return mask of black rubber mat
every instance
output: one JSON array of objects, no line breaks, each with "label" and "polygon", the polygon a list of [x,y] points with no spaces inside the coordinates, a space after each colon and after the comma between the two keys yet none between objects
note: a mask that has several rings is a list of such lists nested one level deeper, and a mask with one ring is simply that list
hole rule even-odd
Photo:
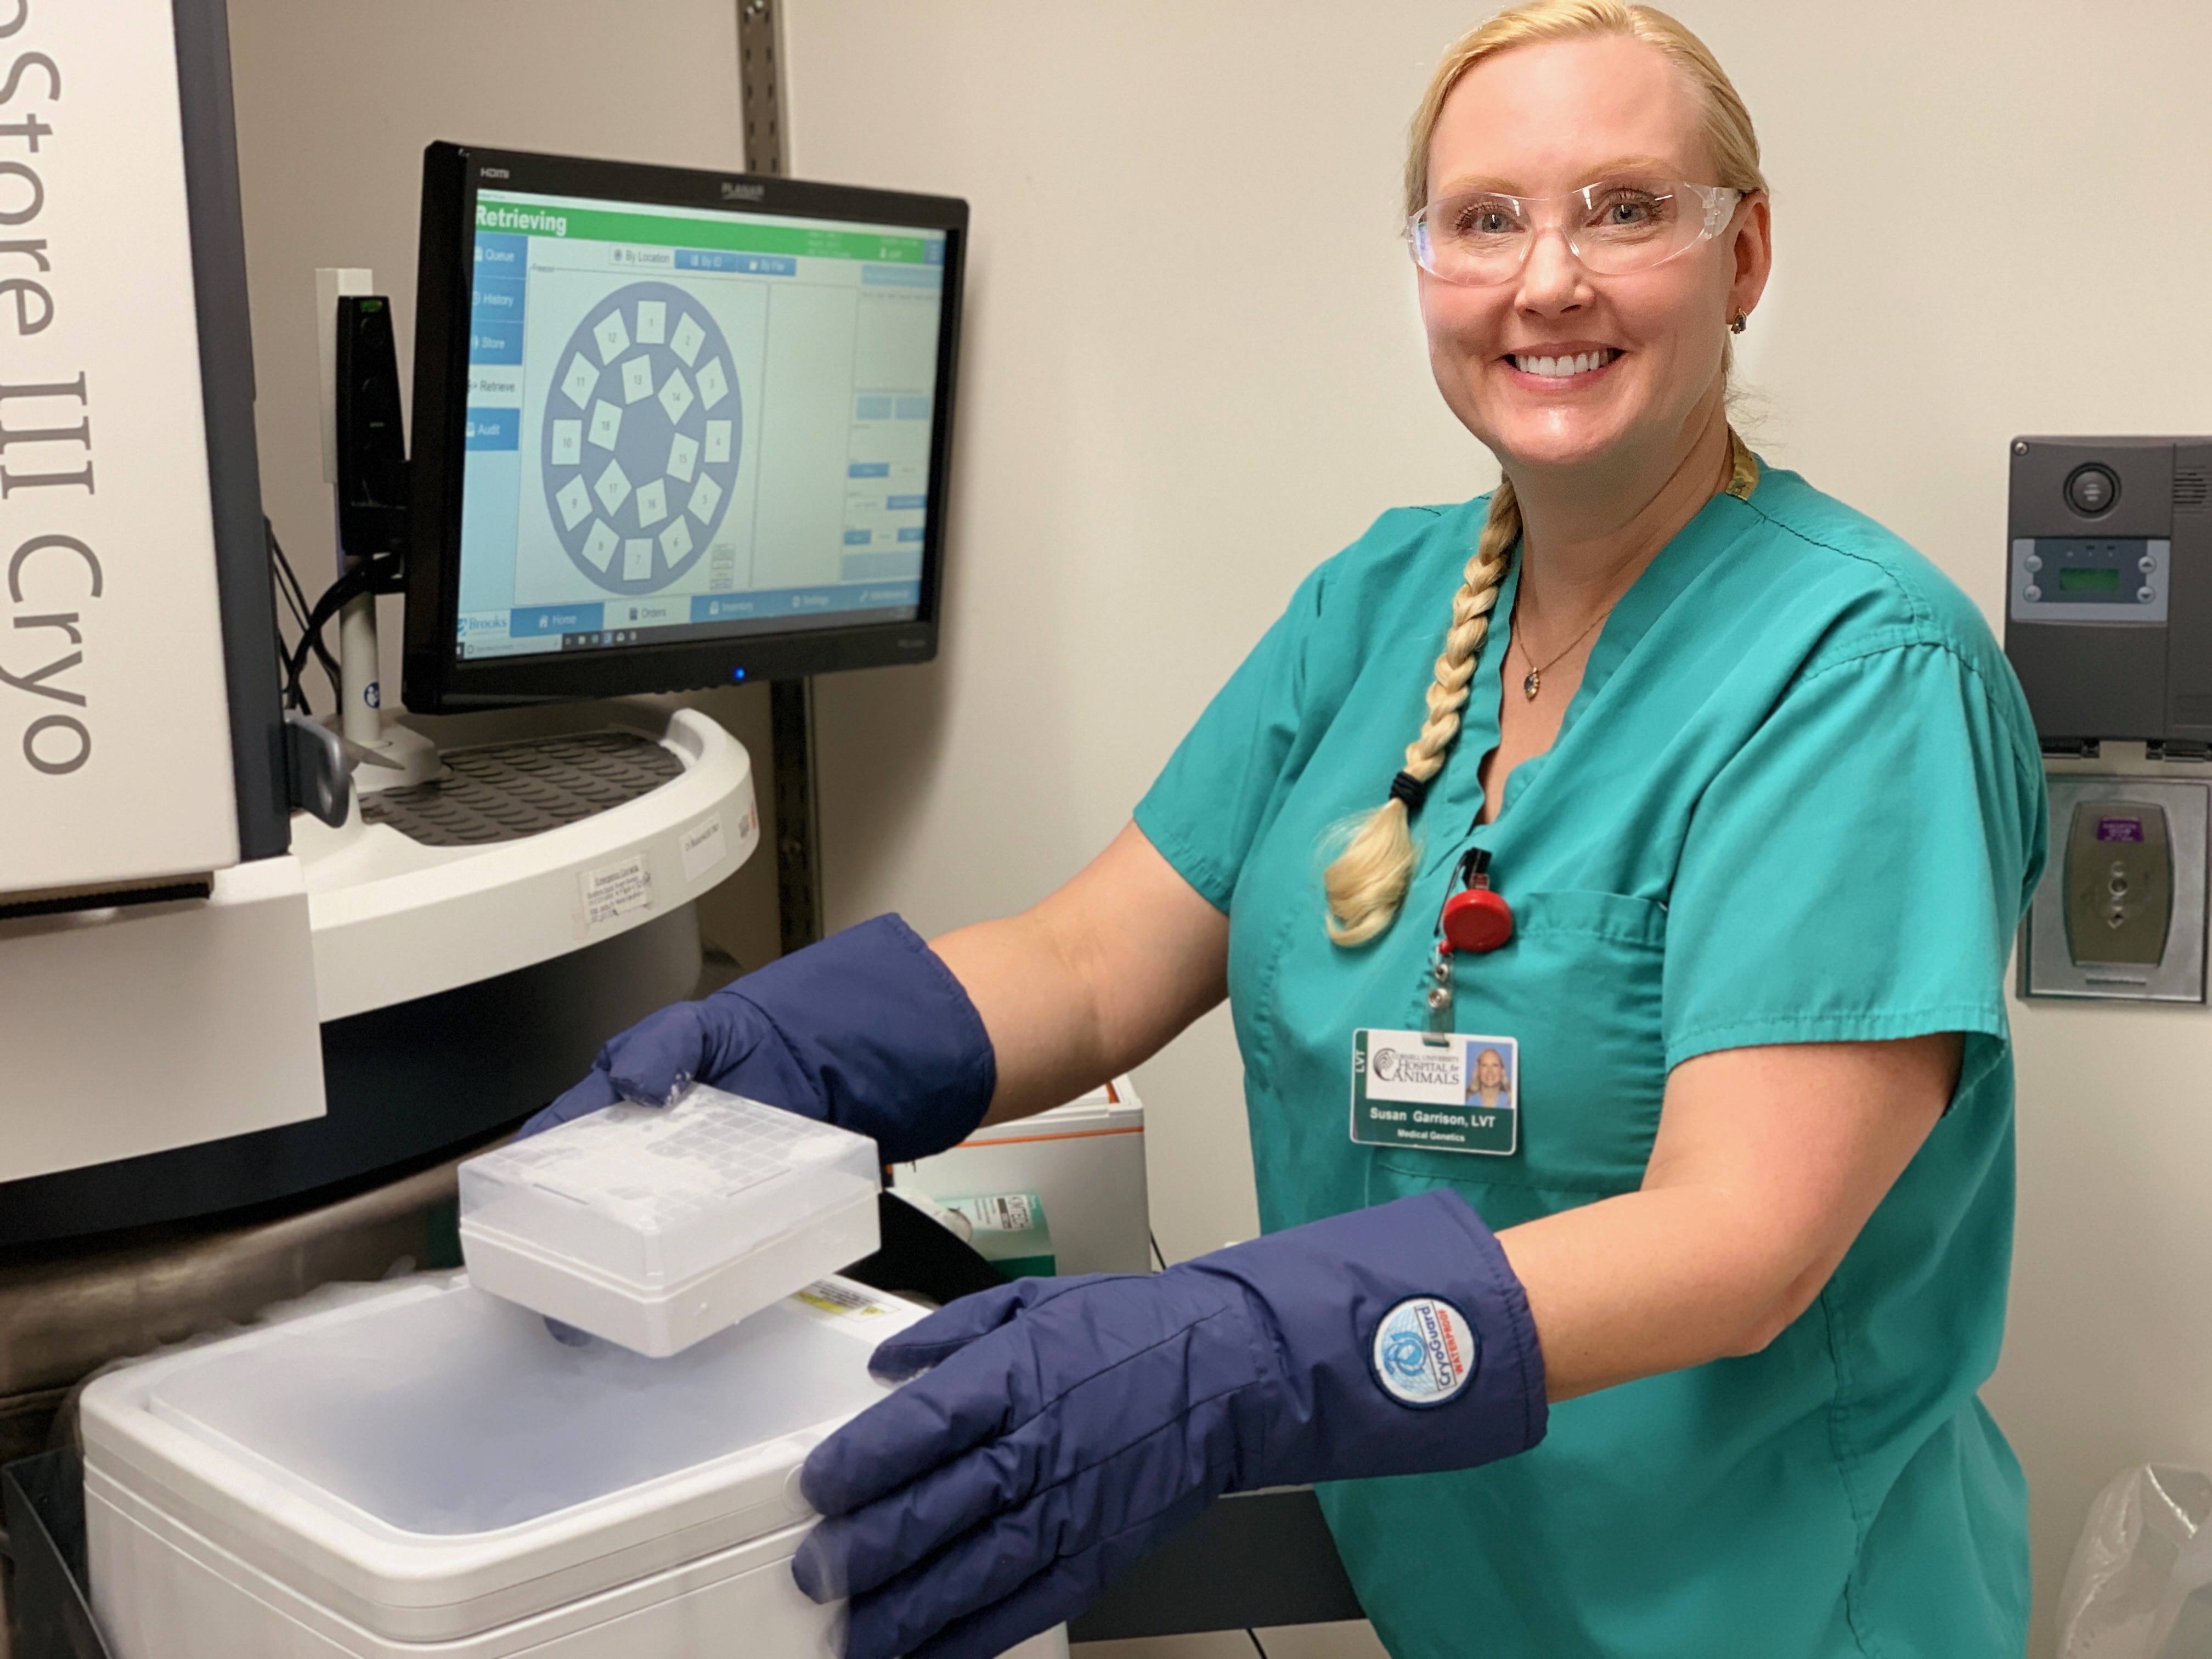
[{"label": "black rubber mat", "polygon": [[600,732],[457,750],[443,757],[451,775],[442,780],[362,795],[363,816],[368,823],[386,825],[427,846],[459,847],[517,840],[581,820],[641,797],[682,774],[683,763],[676,754],[650,739],[627,732]]}]

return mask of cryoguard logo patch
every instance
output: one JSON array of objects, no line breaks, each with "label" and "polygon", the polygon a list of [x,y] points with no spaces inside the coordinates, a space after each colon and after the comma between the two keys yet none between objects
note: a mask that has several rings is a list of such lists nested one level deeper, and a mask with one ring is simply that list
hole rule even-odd
[{"label": "cryoguard logo patch", "polygon": [[1458,1309],[1441,1299],[1424,1297],[1407,1299],[1391,1309],[1380,1323],[1373,1343],[1373,1368],[1378,1382],[1393,1398],[1407,1406],[1431,1407],[1447,1402],[1462,1390],[1475,1370],[1480,1348],[1470,1324]]}]

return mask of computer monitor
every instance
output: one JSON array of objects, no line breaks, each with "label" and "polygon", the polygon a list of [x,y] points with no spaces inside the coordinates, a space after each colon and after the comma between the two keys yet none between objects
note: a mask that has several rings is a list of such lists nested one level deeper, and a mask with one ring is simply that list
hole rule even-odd
[{"label": "computer monitor", "polygon": [[426,150],[416,313],[404,701],[422,713],[671,690],[926,659],[935,653],[967,204],[957,199],[435,143]]}]

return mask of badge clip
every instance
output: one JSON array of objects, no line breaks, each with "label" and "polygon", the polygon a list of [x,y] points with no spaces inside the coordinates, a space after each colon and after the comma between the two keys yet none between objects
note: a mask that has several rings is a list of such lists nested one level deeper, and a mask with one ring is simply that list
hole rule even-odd
[{"label": "badge clip", "polygon": [[1464,889],[1446,899],[1439,927],[1444,941],[1452,950],[1480,954],[1495,951],[1510,941],[1514,927],[1513,910],[1502,896],[1491,889],[1487,871],[1491,855],[1486,848],[1469,848],[1460,862],[1459,876]]}]

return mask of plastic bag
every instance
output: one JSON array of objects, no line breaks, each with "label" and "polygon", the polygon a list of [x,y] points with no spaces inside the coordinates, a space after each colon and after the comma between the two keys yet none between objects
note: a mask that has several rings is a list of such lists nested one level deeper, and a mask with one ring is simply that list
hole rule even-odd
[{"label": "plastic bag", "polygon": [[2212,1659],[2212,1476],[2198,1470],[2169,1466],[2139,1466],[2114,1479],[2094,1501],[2065,1578],[2059,1605],[2059,1659]]}]

